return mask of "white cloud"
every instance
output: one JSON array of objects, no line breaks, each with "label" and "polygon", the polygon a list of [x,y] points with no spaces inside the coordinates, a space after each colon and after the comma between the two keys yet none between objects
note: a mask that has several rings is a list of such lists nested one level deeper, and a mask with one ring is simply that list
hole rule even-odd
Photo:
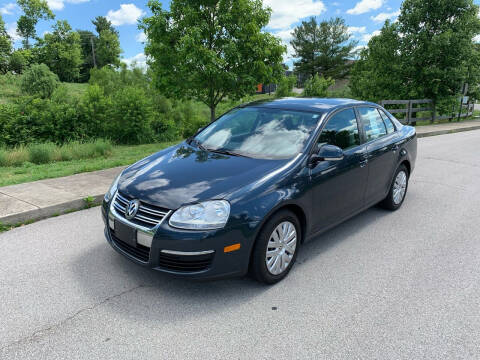
[{"label": "white cloud", "polygon": [[21,38],[19,34],[17,32],[17,24],[15,23],[9,23],[11,24],[7,24],[6,29],[8,34],[14,42],[21,40]]},{"label": "white cloud", "polygon": [[5,15],[9,15],[13,14],[13,12],[17,7],[18,6],[14,3],[8,3],[1,7],[0,8],[0,14]]},{"label": "white cloud", "polygon": [[480,35],[478,35],[474,37],[473,40],[474,42],[479,43],[480,43]]},{"label": "white cloud", "polygon": [[353,27],[348,27],[348,30],[349,34],[360,33],[365,33],[366,31],[366,27],[364,26],[360,27],[356,27],[352,26]]},{"label": "white cloud", "polygon": [[400,11],[395,11],[397,12],[385,13],[379,13],[379,14],[375,16],[371,16],[371,19],[376,22],[381,23],[385,22],[388,19],[392,19],[397,17],[400,15]]},{"label": "white cloud", "polygon": [[147,38],[145,33],[143,32],[136,34],[136,41],[142,43],[146,42]]},{"label": "white cloud", "polygon": [[289,29],[273,32],[273,34],[281,39],[283,43],[287,48],[287,52],[284,56],[284,61],[286,61],[289,59],[293,58],[293,56],[295,52],[292,45],[291,46],[290,42],[293,38],[293,28]]},{"label": "white cloud", "polygon": [[347,10],[347,13],[352,15],[356,15],[363,14],[372,10],[376,10],[380,8],[384,3],[385,0],[362,0],[356,4],[354,8]]},{"label": "white cloud", "polygon": [[369,42],[371,38],[375,36],[380,35],[380,30],[377,30],[375,31],[370,34],[366,34],[362,37],[362,41],[366,42],[367,43]]},{"label": "white cloud", "polygon": [[109,10],[107,16],[106,16],[109,21],[111,21],[114,26],[129,25],[136,24],[138,20],[141,16],[145,15],[145,12],[133,4],[121,4],[120,9],[115,11],[113,10]]},{"label": "white cloud", "polygon": [[264,0],[264,5],[272,8],[272,16],[268,27],[272,29],[289,29],[291,25],[307,17],[319,15],[326,11],[326,7],[322,1],[308,0]]},{"label": "white cloud", "polygon": [[139,68],[146,69],[147,67],[147,58],[145,54],[144,53],[140,53],[130,58],[126,58],[122,59],[122,63],[123,62],[129,67],[135,66]]},{"label": "white cloud", "polygon": [[63,10],[64,6],[65,8],[65,3],[69,3],[76,4],[88,2],[91,0],[47,0],[47,2],[51,10]]}]

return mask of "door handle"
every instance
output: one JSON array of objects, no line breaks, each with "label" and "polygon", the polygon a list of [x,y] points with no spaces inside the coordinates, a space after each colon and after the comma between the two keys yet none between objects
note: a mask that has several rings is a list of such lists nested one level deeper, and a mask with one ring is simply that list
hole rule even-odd
[{"label": "door handle", "polygon": [[362,168],[366,167],[368,163],[368,159],[365,159],[360,162],[360,167]]}]

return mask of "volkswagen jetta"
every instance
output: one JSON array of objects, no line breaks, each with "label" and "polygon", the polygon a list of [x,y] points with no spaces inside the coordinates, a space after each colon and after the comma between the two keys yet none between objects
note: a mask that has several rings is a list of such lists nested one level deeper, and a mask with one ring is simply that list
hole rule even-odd
[{"label": "volkswagen jetta", "polygon": [[115,250],[138,264],[174,275],[195,278],[213,278],[251,274],[260,281],[271,284],[283,279],[290,271],[303,243],[377,203],[390,210],[400,208],[406,196],[409,178],[415,166],[417,147],[416,133],[413,127],[404,126],[382,107],[372,103],[343,99],[294,98],[252,103],[235,108],[182,143],[159,152],[129,167],[118,176],[105,196],[102,210],[107,240]]}]

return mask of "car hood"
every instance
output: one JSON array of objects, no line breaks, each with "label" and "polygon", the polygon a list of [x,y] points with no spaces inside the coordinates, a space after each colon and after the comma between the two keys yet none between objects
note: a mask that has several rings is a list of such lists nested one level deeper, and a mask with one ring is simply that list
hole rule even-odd
[{"label": "car hood", "polygon": [[225,155],[204,151],[191,146],[186,143],[181,144],[164,150],[138,162],[125,170],[120,179],[118,188],[121,193],[131,198],[138,199],[150,204],[169,209],[176,209],[186,204],[215,199],[228,199],[229,194],[265,177],[286,164],[289,160],[267,160]]}]

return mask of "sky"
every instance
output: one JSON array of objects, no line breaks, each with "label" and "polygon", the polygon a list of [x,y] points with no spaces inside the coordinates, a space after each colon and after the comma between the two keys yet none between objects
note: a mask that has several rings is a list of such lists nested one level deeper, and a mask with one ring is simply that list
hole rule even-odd
[{"label": "sky", "polygon": [[[359,47],[367,44],[369,39],[378,32],[386,19],[396,20],[402,0],[264,0],[264,4],[271,7],[273,11],[270,23],[265,30],[270,32],[281,38],[284,43],[288,48],[288,52],[285,57],[285,61],[291,68],[293,59],[293,50],[289,44],[292,30],[302,21],[314,16],[319,20],[327,19],[338,16],[344,18],[354,39],[359,40]],[[147,0],[46,0],[56,16],[56,20],[67,20],[73,29],[94,30],[91,20],[98,16],[106,16],[119,32],[121,45],[123,51],[122,55],[123,61],[130,65],[133,61],[142,66],[147,62],[143,53],[145,36],[138,28],[138,20],[149,15]],[[0,0],[0,11],[12,38],[19,40],[16,34],[16,22],[21,13],[14,0]],[[40,36],[45,32],[50,30],[55,21],[40,21],[37,27],[37,32]],[[162,1],[164,8],[168,8],[170,1]],[[16,47],[21,44],[17,40]]]}]

